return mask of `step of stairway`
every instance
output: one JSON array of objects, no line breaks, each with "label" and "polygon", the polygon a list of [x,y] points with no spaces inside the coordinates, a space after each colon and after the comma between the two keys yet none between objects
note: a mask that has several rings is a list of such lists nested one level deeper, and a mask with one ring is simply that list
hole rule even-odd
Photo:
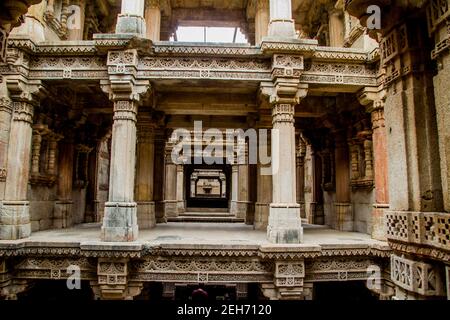
[{"label": "step of stairway", "polygon": [[185,212],[181,214],[180,215],[180,216],[193,217],[235,217],[235,215],[228,212]]},{"label": "step of stairway", "polygon": [[169,222],[188,222],[209,223],[207,222],[214,223],[244,223],[245,219],[236,218],[235,216],[231,215],[221,215],[223,216],[217,215],[200,216],[190,215],[184,215],[184,214],[177,217],[170,217],[166,220]]}]

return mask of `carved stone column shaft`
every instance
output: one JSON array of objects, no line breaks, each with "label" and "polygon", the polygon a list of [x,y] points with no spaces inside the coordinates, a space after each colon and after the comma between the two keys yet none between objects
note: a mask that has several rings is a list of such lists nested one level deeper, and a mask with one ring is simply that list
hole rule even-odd
[{"label": "carved stone column shaft", "polygon": [[112,133],[111,156],[110,174],[109,197],[109,202],[105,204],[105,215],[102,230],[102,239],[105,241],[132,241],[136,239],[138,235],[138,229],[136,207],[134,200],[134,186],[135,172],[136,150],[136,128],[137,102],[132,100],[119,100],[114,102],[114,120]]},{"label": "carved stone column shaft", "polygon": [[276,243],[297,243],[301,242],[303,233],[300,216],[300,207],[296,202],[296,177],[295,172],[296,158],[294,118],[295,105],[286,103],[276,103],[273,108],[272,113],[273,124],[272,139],[272,163],[273,185],[273,197],[270,209],[269,224],[267,232],[269,241]]},{"label": "carved stone column shaft", "polygon": [[10,137],[8,151],[8,161],[5,194],[5,199],[2,204],[0,215],[0,239],[19,239],[28,237],[31,233],[30,217],[29,212],[29,204],[27,200],[27,191],[30,168],[31,147],[32,133],[32,123],[34,106],[28,102],[24,101],[14,101],[13,106],[14,112],[10,132]]}]

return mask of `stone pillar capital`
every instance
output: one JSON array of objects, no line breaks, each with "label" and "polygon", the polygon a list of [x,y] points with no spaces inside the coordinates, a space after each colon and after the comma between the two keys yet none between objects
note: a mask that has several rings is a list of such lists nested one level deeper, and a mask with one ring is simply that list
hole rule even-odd
[{"label": "stone pillar capital", "polygon": [[146,95],[151,87],[149,81],[128,81],[128,79],[124,81],[120,79],[114,78],[110,80],[103,81],[102,80],[100,84],[103,91],[104,92],[109,95],[109,99],[114,102],[123,101],[127,101],[132,102],[136,104],[136,107],[141,101],[142,97]]},{"label": "stone pillar capital", "polygon": [[307,96],[308,90],[308,85],[299,84],[297,80],[291,79],[287,79],[283,78],[281,79],[277,79],[273,88],[269,91],[263,91],[263,93],[269,93],[270,101],[271,105],[284,104],[290,104],[294,105],[299,104],[301,100]]}]

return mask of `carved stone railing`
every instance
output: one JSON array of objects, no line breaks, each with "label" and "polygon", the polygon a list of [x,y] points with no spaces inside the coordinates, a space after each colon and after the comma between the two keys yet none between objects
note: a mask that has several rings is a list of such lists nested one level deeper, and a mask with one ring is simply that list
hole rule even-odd
[{"label": "carved stone railing", "polygon": [[391,257],[391,280],[400,287],[406,290],[426,296],[439,296],[443,295],[443,282],[438,271],[435,266],[422,262],[411,260],[393,255]]},{"label": "carved stone railing", "polygon": [[393,240],[421,245],[425,245],[446,250],[450,250],[450,214],[446,213],[428,213],[416,212],[394,211],[388,211],[385,216],[386,230],[386,235],[389,240]]}]

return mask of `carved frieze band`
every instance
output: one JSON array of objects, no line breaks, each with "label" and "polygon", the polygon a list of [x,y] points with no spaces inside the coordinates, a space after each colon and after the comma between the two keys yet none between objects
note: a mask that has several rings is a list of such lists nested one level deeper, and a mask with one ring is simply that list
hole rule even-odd
[{"label": "carved frieze band", "polygon": [[108,77],[105,58],[94,56],[64,56],[60,57],[50,56],[41,56],[39,57],[34,57],[30,62],[30,72],[29,77],[32,79],[54,79],[105,79]]}]

